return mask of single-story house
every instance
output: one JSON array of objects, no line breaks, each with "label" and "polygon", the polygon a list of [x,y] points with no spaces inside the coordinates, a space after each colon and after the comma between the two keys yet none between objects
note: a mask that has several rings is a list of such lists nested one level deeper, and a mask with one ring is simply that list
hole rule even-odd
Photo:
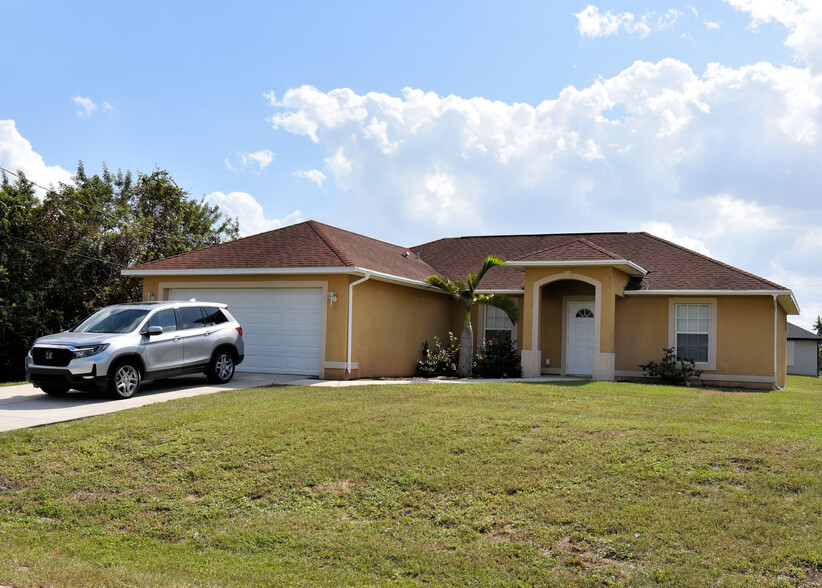
[{"label": "single-story house", "polygon": [[800,312],[791,290],[644,232],[452,237],[405,248],[313,221],[309,221],[129,268],[122,274],[142,277],[145,300],[196,299],[225,302],[244,327],[247,357],[240,368],[249,371],[307,374],[332,379],[413,375],[423,342],[461,331],[465,307],[423,281],[433,274],[459,279],[479,269],[486,256],[493,253],[508,261],[508,266],[492,268],[481,283],[482,291],[507,293],[521,304],[522,320],[514,325],[495,308],[478,306],[472,316],[476,341],[502,330],[509,331],[520,349],[524,376],[547,374],[588,376],[596,380],[634,379],[643,375],[639,364],[661,359],[666,346],[693,357],[707,382],[768,388],[786,384],[786,317]]},{"label": "single-story house", "polygon": [[791,323],[787,323],[787,374],[802,375],[817,377],[819,372],[819,362],[818,350],[822,337]]}]

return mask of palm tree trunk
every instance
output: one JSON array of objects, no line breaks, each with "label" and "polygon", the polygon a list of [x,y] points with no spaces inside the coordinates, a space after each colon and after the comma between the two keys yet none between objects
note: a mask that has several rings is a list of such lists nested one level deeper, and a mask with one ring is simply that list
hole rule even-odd
[{"label": "palm tree trunk", "polygon": [[471,322],[466,321],[463,326],[460,339],[460,348],[458,372],[459,376],[465,378],[471,377],[472,373],[473,347],[473,334]]}]

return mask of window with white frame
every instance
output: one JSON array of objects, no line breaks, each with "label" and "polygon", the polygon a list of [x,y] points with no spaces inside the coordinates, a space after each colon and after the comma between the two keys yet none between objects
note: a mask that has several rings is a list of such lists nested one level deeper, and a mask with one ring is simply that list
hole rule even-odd
[{"label": "window with white frame", "polygon": [[787,367],[795,367],[795,341],[790,339],[787,343]]},{"label": "window with white frame", "polygon": [[513,341],[516,339],[516,327],[504,311],[495,307],[489,305],[485,305],[484,324],[484,338],[487,340],[495,339],[501,341],[507,339]]},{"label": "window with white frame", "polygon": [[684,360],[693,360],[696,364],[711,364],[711,304],[676,304],[675,333],[675,349],[677,357]]}]

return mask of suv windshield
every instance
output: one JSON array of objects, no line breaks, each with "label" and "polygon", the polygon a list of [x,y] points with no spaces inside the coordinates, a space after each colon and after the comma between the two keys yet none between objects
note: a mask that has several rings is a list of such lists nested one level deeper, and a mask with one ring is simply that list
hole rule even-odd
[{"label": "suv windshield", "polygon": [[143,309],[119,308],[108,308],[101,310],[90,316],[72,330],[74,332],[97,333],[125,333],[133,331],[150,311]]}]

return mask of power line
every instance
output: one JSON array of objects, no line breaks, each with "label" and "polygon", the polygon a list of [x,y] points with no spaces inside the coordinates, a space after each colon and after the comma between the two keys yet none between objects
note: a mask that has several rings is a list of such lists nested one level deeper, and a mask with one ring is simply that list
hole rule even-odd
[{"label": "power line", "polygon": [[[4,172],[12,175],[30,184],[38,187],[43,190],[48,194],[53,194],[57,196],[61,196],[57,192],[50,188],[47,188],[36,182],[30,180],[26,177],[0,166],[0,170]],[[115,220],[120,220],[109,212],[99,209],[70,197],[64,194],[62,196],[78,205],[101,214],[108,216]]]},{"label": "power line", "polygon": [[9,234],[4,232],[0,232],[1,235],[20,241],[24,242],[44,248],[59,251],[67,254],[76,256],[95,261],[99,261],[108,264],[115,265],[121,268],[125,268],[130,267],[120,263],[71,251],[50,245],[45,244]]}]

